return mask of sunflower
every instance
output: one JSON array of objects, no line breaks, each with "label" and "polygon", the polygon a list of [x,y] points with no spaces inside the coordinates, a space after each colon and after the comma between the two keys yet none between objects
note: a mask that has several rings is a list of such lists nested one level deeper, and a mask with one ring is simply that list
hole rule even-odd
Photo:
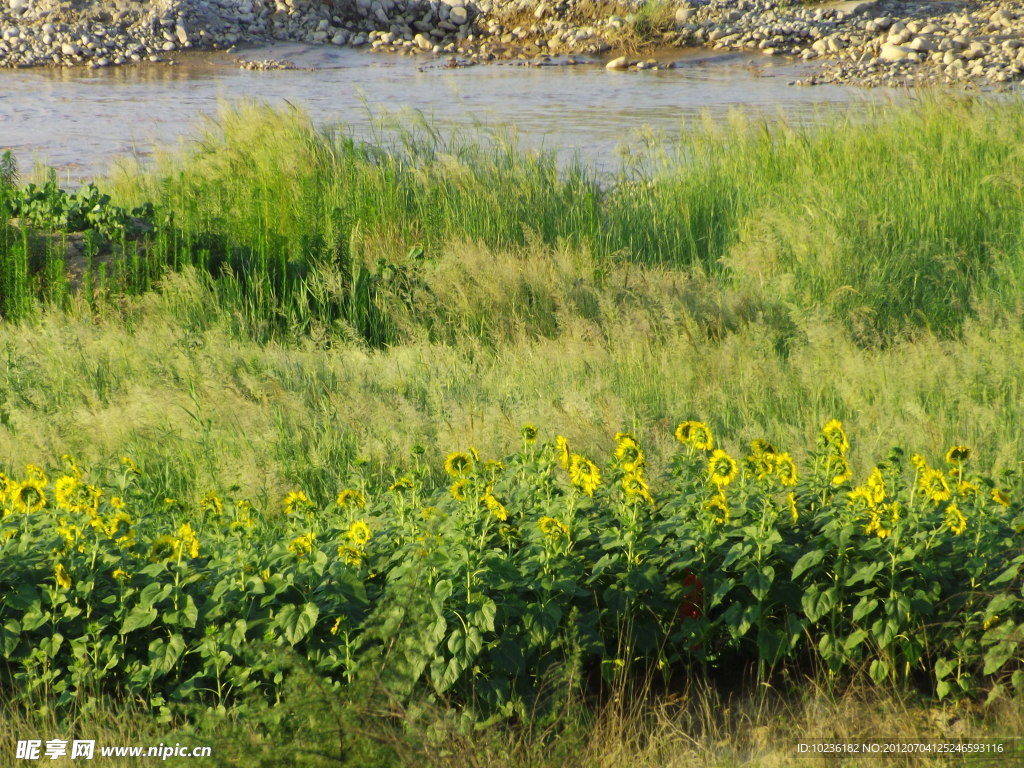
[{"label": "sunflower", "polygon": [[751,441],[751,451],[754,456],[759,456],[765,454],[776,454],[777,452],[774,446],[767,440],[758,438]]},{"label": "sunflower", "polygon": [[918,488],[931,501],[937,503],[944,501],[948,501],[952,495],[949,485],[942,471],[938,469],[928,469],[918,477]]},{"label": "sunflower", "polygon": [[137,465],[131,457],[125,456],[121,458],[121,463],[126,467],[128,471],[134,474],[141,474],[141,473]]},{"label": "sunflower", "polygon": [[568,537],[570,532],[568,527],[563,523],[557,519],[549,516],[542,516],[538,522],[538,526],[542,533],[550,540],[557,540],[563,537]]},{"label": "sunflower", "polygon": [[798,475],[797,468],[794,461],[788,452],[774,455],[776,473],[782,485],[786,487],[792,487],[796,485],[798,480]]},{"label": "sunflower", "polygon": [[118,496],[114,496],[110,499],[109,503],[112,508],[119,511],[125,509],[126,503],[122,497]]},{"label": "sunflower", "polygon": [[712,434],[708,426],[704,422],[690,421],[679,423],[675,431],[675,436],[678,441],[682,443],[687,444],[698,450],[709,451],[713,449],[713,439]]},{"label": "sunflower", "polygon": [[313,503],[302,490],[289,492],[284,499],[283,504],[285,514],[290,516],[300,511],[309,510],[313,507]]},{"label": "sunflower", "polygon": [[1010,503],[1010,498],[1008,493],[998,488],[993,488],[991,494],[992,500],[1001,507],[1009,507]]},{"label": "sunflower", "polygon": [[308,532],[307,534],[301,535],[293,539],[289,545],[288,550],[296,555],[297,559],[302,559],[311,553],[315,544],[316,536],[315,532]]},{"label": "sunflower", "polygon": [[653,498],[650,493],[648,484],[640,470],[626,473],[622,480],[622,486],[627,498],[632,499],[639,500],[649,504],[654,502]]},{"label": "sunflower", "polygon": [[874,494],[870,488],[866,486],[858,486],[847,494],[850,506],[857,512],[874,510],[877,505]]},{"label": "sunflower", "polygon": [[349,540],[359,547],[365,547],[372,535],[369,527],[365,521],[355,521],[350,526],[346,535]]},{"label": "sunflower", "polygon": [[122,568],[118,568],[113,571],[112,576],[116,581],[124,581],[130,578],[130,574]]},{"label": "sunflower", "polygon": [[799,518],[798,509],[794,492],[789,492],[787,495],[787,500],[792,522],[793,524],[797,523]]},{"label": "sunflower", "polygon": [[482,500],[490,513],[500,521],[505,522],[508,518],[508,512],[504,505],[493,496],[489,487],[484,495]]},{"label": "sunflower", "polygon": [[454,478],[458,478],[464,476],[470,469],[472,465],[472,461],[467,453],[455,452],[448,455],[444,464],[444,469],[447,474]]},{"label": "sunflower", "polygon": [[951,446],[945,455],[945,461],[951,465],[959,465],[968,461],[971,454],[971,450],[968,446],[962,445]]},{"label": "sunflower", "polygon": [[705,503],[705,510],[712,513],[712,519],[715,524],[724,524],[730,520],[730,510],[724,493],[719,492],[712,499]]},{"label": "sunflower", "polygon": [[414,487],[411,479],[407,476],[403,476],[389,486],[389,491],[400,493],[404,491],[410,490]]},{"label": "sunflower", "polygon": [[469,486],[469,481],[466,479],[458,479],[449,488],[450,495],[457,501],[466,501],[466,490]]},{"label": "sunflower", "polygon": [[363,558],[363,551],[348,545],[340,545],[337,550],[337,555],[345,564],[357,567],[361,565]]},{"label": "sunflower", "polygon": [[595,489],[600,485],[601,479],[600,471],[596,464],[578,454],[572,454],[570,459],[569,472],[571,483],[586,495],[592,497]]},{"label": "sunflower", "polygon": [[538,428],[532,424],[528,423],[521,428],[521,434],[524,441],[528,443],[532,443],[536,441],[538,437]]},{"label": "sunflower", "polygon": [[158,537],[153,541],[148,554],[150,560],[154,562],[168,561],[177,559],[180,553],[181,543],[177,537],[166,534]]},{"label": "sunflower", "polygon": [[72,580],[63,563],[59,563],[55,566],[54,575],[57,585],[63,589],[69,589],[72,585]]},{"label": "sunflower", "polygon": [[823,426],[822,431],[822,435],[827,445],[833,447],[839,454],[845,454],[849,448],[849,442],[841,421],[832,419]]},{"label": "sunflower", "polygon": [[884,539],[891,535],[899,522],[901,509],[900,505],[898,501],[893,502],[879,506],[873,517],[873,530],[879,539]]},{"label": "sunflower", "polygon": [[108,518],[104,529],[107,536],[119,543],[124,543],[123,540],[134,537],[131,528],[134,522],[130,515],[120,510]]},{"label": "sunflower", "polygon": [[559,465],[564,469],[568,471],[571,461],[571,455],[569,451],[567,440],[564,436],[558,435],[556,438],[556,452]]},{"label": "sunflower", "polygon": [[616,443],[615,457],[626,472],[630,472],[642,468],[645,463],[644,455],[637,440],[631,435],[627,433],[617,433],[615,437]]},{"label": "sunflower", "polygon": [[831,483],[835,486],[840,486],[849,481],[852,476],[852,471],[849,464],[844,455],[839,454],[829,458],[827,465],[829,474],[831,475]]},{"label": "sunflower", "polygon": [[77,511],[79,506],[78,491],[82,487],[77,477],[71,476],[62,476],[55,481],[54,486],[54,499],[58,508],[68,511]]},{"label": "sunflower", "polygon": [[202,513],[213,513],[216,518],[220,520],[223,514],[223,504],[221,500],[216,494],[211,491],[200,501],[199,508]]},{"label": "sunflower", "polygon": [[46,504],[45,485],[28,479],[25,483],[15,483],[9,489],[7,494],[15,512],[34,513],[44,508]]},{"label": "sunflower", "polygon": [[718,488],[723,489],[729,485],[738,475],[738,467],[736,461],[729,456],[723,449],[718,449],[713,452],[708,464],[709,481]]},{"label": "sunflower", "polygon": [[955,535],[960,535],[966,530],[967,524],[967,520],[954,502],[946,506],[944,525],[949,531]]},{"label": "sunflower", "polygon": [[197,534],[189,523],[184,523],[179,527],[178,534],[178,538],[182,547],[186,548],[188,556],[192,558],[197,558],[199,553],[199,543]]},{"label": "sunflower", "polygon": [[337,506],[341,508],[365,508],[367,501],[366,497],[360,490],[344,489],[337,495],[336,502]]},{"label": "sunflower", "polygon": [[881,504],[887,496],[887,492],[884,478],[879,468],[876,467],[868,478],[866,486],[871,496],[871,500],[873,504]]}]

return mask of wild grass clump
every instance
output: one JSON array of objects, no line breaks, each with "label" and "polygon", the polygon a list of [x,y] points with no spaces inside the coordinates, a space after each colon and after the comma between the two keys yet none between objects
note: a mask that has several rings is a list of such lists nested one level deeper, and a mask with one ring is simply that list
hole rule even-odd
[{"label": "wild grass clump", "polygon": [[[377,347],[399,341],[391,316],[418,307],[409,264],[432,259],[454,242],[478,242],[491,249],[542,247],[590,252],[602,267],[623,262],[703,270],[724,285],[769,283],[780,290],[779,304],[822,311],[839,320],[859,345],[880,346],[909,331],[924,329],[946,336],[958,333],[982,297],[1015,309],[1021,277],[1024,198],[1017,180],[1023,171],[1024,107],[1017,103],[934,99],[858,119],[830,117],[813,129],[749,120],[739,113],[727,122],[686,125],[673,148],[604,179],[577,163],[559,165],[553,155],[524,152],[511,143],[482,137],[470,142],[448,138],[425,124],[401,126],[396,139],[366,145],[337,132],[316,130],[302,112],[246,105],[224,108],[190,143],[149,170],[123,167],[111,190],[122,210],[152,207],[153,232],[118,251],[120,257],[88,261],[105,292],[149,290],[158,274],[192,265],[207,275],[220,305],[238,314],[247,333],[258,339],[307,335],[356,336]],[[60,271],[59,252],[26,267],[25,244],[9,232],[2,240],[10,318],[23,316],[32,294],[43,295],[35,272]]]}]

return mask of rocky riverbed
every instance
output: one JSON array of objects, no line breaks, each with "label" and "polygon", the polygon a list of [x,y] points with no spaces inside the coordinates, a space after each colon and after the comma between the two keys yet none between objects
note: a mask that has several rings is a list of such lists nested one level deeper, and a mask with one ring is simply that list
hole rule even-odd
[{"label": "rocky riverbed", "polygon": [[[874,85],[953,84],[1020,84],[1024,78],[1024,7],[1016,0],[851,0],[821,4],[781,2],[773,0],[294,0],[0,0],[0,66],[109,66],[170,59],[186,49],[215,49],[280,40],[354,47],[408,55],[439,56],[462,63],[515,59],[573,61],[574,55],[607,56],[609,70],[635,70],[657,66],[644,52],[651,48],[703,46],[816,61],[817,72],[801,82]],[[261,62],[259,68],[275,68],[273,62]]]}]

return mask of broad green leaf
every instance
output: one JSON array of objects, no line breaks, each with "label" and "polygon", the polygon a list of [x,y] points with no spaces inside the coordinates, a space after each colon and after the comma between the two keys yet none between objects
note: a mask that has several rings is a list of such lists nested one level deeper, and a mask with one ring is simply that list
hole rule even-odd
[{"label": "broad green leaf", "polygon": [[[869,675],[876,684],[881,684],[889,677],[890,671],[890,665],[885,661],[881,659],[874,659],[871,663],[869,669]],[[938,685],[943,685],[943,682]]]},{"label": "broad green leaf", "polygon": [[865,596],[857,604],[853,609],[852,618],[853,622],[858,622],[872,613],[879,604],[878,600],[873,598],[871,599]]},{"label": "broad green leaf", "polygon": [[809,569],[815,566],[821,562],[825,556],[825,552],[821,550],[813,550],[806,553],[798,559],[793,568],[792,575],[792,579],[795,580],[802,574]]},{"label": "broad green leaf", "polygon": [[158,615],[156,608],[149,604],[139,604],[133,608],[125,619],[120,630],[120,634],[126,634],[141,628],[147,627],[155,621]]}]

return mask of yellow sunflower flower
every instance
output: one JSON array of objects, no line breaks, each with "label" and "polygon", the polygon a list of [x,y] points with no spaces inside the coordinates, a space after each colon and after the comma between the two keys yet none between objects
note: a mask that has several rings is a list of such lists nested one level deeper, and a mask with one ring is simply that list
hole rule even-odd
[{"label": "yellow sunflower flower", "polygon": [[361,491],[352,489],[345,489],[338,493],[336,501],[337,506],[341,508],[365,508],[367,501],[366,497]]},{"label": "yellow sunflower flower", "polygon": [[868,478],[866,486],[871,495],[871,500],[873,504],[881,504],[885,499],[887,495],[887,491],[885,481],[880,469],[876,467]]},{"label": "yellow sunflower flower", "polygon": [[994,502],[1000,506],[1005,507],[1010,507],[1010,498],[1008,493],[998,488],[992,488],[991,497]]},{"label": "yellow sunflower flower", "polygon": [[453,483],[449,488],[449,492],[453,499],[457,501],[466,501],[466,491],[469,486],[469,481],[466,479],[460,479]]},{"label": "yellow sunflower flower", "polygon": [[159,562],[172,560],[176,560],[179,556],[181,548],[181,543],[179,539],[172,535],[165,534],[158,537],[153,541],[148,554],[150,560],[154,562]]},{"label": "yellow sunflower flower", "polygon": [[538,438],[538,428],[532,424],[528,423],[521,428],[521,434],[524,441],[528,443],[534,443]]},{"label": "yellow sunflower flower", "polygon": [[556,453],[559,465],[565,470],[569,469],[571,459],[571,455],[569,451],[567,440],[564,436],[558,435],[556,438]]},{"label": "yellow sunflower flower", "polygon": [[312,502],[303,490],[288,492],[283,501],[283,506],[285,514],[290,516],[303,511],[311,510],[313,506]]},{"label": "yellow sunflower flower", "polygon": [[794,492],[789,492],[787,495],[787,500],[792,522],[793,524],[797,523],[799,518],[798,509]]},{"label": "yellow sunflower flower", "polygon": [[679,424],[675,431],[675,437],[681,443],[690,445],[695,449],[705,451],[712,451],[714,442],[710,428],[704,422],[690,421],[686,421]]},{"label": "yellow sunflower flower", "polygon": [[939,503],[950,499],[952,495],[948,482],[943,472],[938,469],[928,469],[919,476],[918,481],[918,488],[924,494],[926,498],[935,503]]},{"label": "yellow sunflower flower", "polygon": [[372,535],[369,527],[367,523],[363,521],[354,521],[350,526],[346,534],[347,538],[359,547],[365,547]]},{"label": "yellow sunflower flower", "polygon": [[197,534],[189,523],[184,523],[179,527],[178,536],[181,545],[190,558],[197,558],[199,554],[199,542]]},{"label": "yellow sunflower flower", "polygon": [[650,493],[649,487],[641,471],[634,471],[626,474],[622,479],[622,486],[627,499],[638,500],[650,504],[655,501]]},{"label": "yellow sunflower flower", "polygon": [[447,474],[454,478],[459,478],[465,475],[470,469],[472,465],[472,460],[468,454],[460,452],[452,452],[446,459],[444,465],[444,469]]},{"label": "yellow sunflower flower", "polygon": [[601,479],[600,471],[596,464],[578,454],[571,454],[569,469],[570,479],[573,485],[586,495],[592,497],[595,489],[600,485]]},{"label": "yellow sunflower flower", "polygon": [[730,509],[724,493],[718,493],[712,499],[705,503],[705,510],[711,513],[714,524],[724,524],[730,520]]},{"label": "yellow sunflower flower", "polygon": [[399,493],[410,490],[414,487],[411,478],[404,476],[392,483],[389,487],[389,491]]},{"label": "yellow sunflower flower", "polygon": [[615,457],[622,467],[624,471],[629,472],[642,468],[645,463],[645,458],[638,442],[631,434],[619,432],[615,435],[616,442]]},{"label": "yellow sunflower flower", "polygon": [[287,549],[294,554],[299,559],[306,557],[313,551],[317,535],[313,532],[309,532],[293,539]]},{"label": "yellow sunflower flower", "polygon": [[822,431],[826,444],[833,448],[840,454],[845,454],[849,448],[849,442],[841,421],[832,419],[823,426]]},{"label": "yellow sunflower flower", "polygon": [[542,516],[538,522],[538,526],[542,533],[548,538],[552,540],[557,540],[563,537],[568,537],[570,532],[567,526],[556,518],[548,516]]},{"label": "yellow sunflower flower", "polygon": [[55,581],[60,588],[65,589],[71,588],[72,584],[72,580],[64,565],[62,563],[58,563],[55,567],[54,572]]},{"label": "yellow sunflower flower", "polygon": [[118,568],[113,571],[112,576],[115,580],[120,581],[124,581],[130,578],[130,574],[122,568]]},{"label": "yellow sunflower flower", "polygon": [[489,488],[483,497],[483,502],[490,513],[498,520],[503,522],[508,519],[508,512],[504,505],[494,497]]},{"label": "yellow sunflower flower", "polygon": [[951,446],[945,455],[945,461],[951,465],[960,465],[968,461],[971,454],[971,450],[968,446],[962,445]]},{"label": "yellow sunflower flower", "polygon": [[46,505],[45,485],[28,479],[25,483],[14,483],[12,488],[8,490],[8,499],[12,506],[14,511],[28,514],[37,512],[43,509]]},{"label": "yellow sunflower flower", "polygon": [[960,535],[966,530],[967,524],[967,520],[954,502],[946,506],[944,525],[949,531],[955,535]]},{"label": "yellow sunflower flower", "polygon": [[738,466],[735,460],[730,457],[723,449],[716,449],[709,460],[708,467],[709,481],[718,488],[723,489],[729,485],[738,475]]},{"label": "yellow sunflower flower", "polygon": [[789,452],[778,454],[774,454],[775,466],[775,471],[782,485],[786,487],[792,487],[796,485],[798,481],[798,473],[796,465]]}]

